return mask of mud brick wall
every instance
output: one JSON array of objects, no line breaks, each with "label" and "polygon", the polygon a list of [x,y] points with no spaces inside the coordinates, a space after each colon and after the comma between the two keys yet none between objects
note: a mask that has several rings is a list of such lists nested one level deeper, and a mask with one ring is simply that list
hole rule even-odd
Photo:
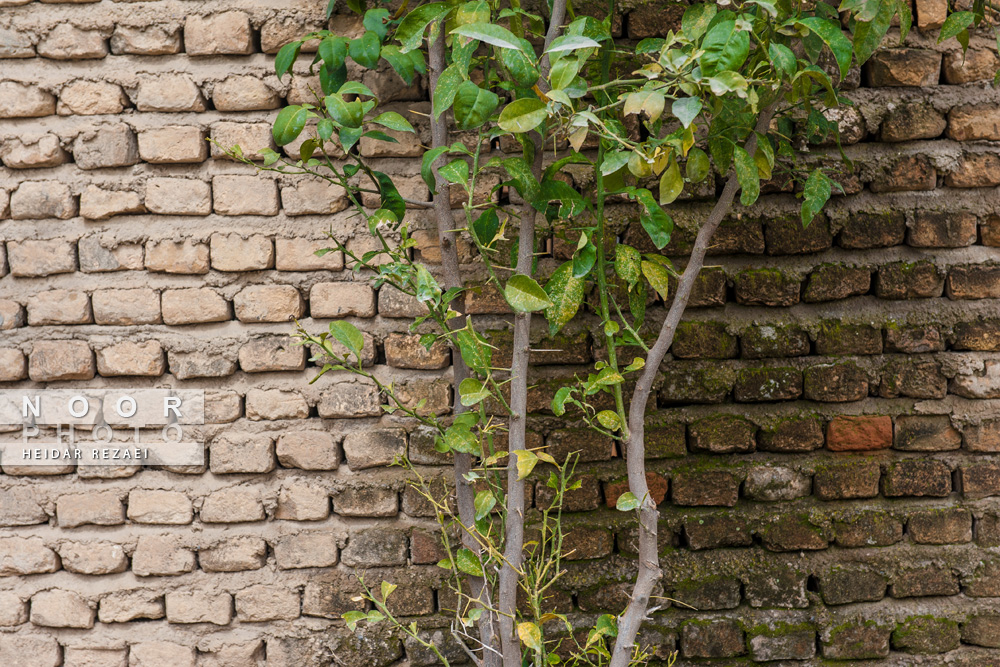
[{"label": "mud brick wall", "polygon": [[[355,567],[399,584],[394,610],[433,631],[451,598],[440,582],[433,522],[392,458],[404,453],[447,486],[449,465],[414,424],[379,415],[380,398],[371,385],[332,373],[308,386],[317,369],[290,339],[292,317],[314,330],[346,317],[366,333],[367,364],[429,410],[448,410],[450,352],[424,352],[406,329],[416,305],[386,290],[376,293],[335,254],[314,257],[328,229],[360,251],[372,242],[345,210],[344,193],[321,182],[261,174],[225,158],[206,138],[251,154],[271,145],[269,122],[280,104],[304,100],[311,82],[304,70],[279,83],[270,64],[281,44],[325,22],[321,0],[179,0],[73,3],[0,0],[0,387],[188,387],[208,392],[209,464],[199,470],[4,467],[0,479],[0,664],[23,666],[260,666],[429,664],[428,656],[382,630],[349,634],[337,618],[356,604]],[[663,601],[644,634],[662,656],[677,647],[683,664],[781,660],[796,664],[983,665],[1000,663],[1000,300],[1000,95],[987,85],[999,65],[995,45],[977,35],[967,57],[935,41],[944,0],[916,0],[917,29],[900,48],[893,33],[882,51],[847,82],[854,105],[837,112],[851,166],[841,177],[845,190],[807,230],[800,230],[793,193],[776,181],[754,209],[737,211],[719,232],[692,307],[664,366],[647,429],[651,485],[661,503],[665,578],[659,593],[689,606]],[[582,453],[582,487],[569,498],[567,574],[553,604],[562,612],[584,616],[621,608],[635,565],[636,525],[612,507],[625,486],[623,460],[610,443],[547,414],[553,388],[595,359],[592,323],[586,316],[560,339],[540,342],[534,360],[532,445]],[[360,143],[410,198],[430,197],[418,174],[419,141],[402,136],[399,145]],[[388,71],[352,73],[417,124],[426,143],[427,84],[406,86]],[[680,12],[659,2],[632,2],[615,26],[625,41],[665,33]],[[680,229],[666,252],[680,263],[715,194],[712,184],[675,208]],[[494,296],[471,293],[468,304],[502,349],[508,319]],[[634,209],[614,203],[608,215],[625,242],[643,244]],[[433,264],[438,257],[429,216],[412,210],[421,258]],[[556,234],[543,273],[573,248]],[[331,26],[350,34],[360,22],[338,13]],[[528,501],[547,501],[542,483]]]}]

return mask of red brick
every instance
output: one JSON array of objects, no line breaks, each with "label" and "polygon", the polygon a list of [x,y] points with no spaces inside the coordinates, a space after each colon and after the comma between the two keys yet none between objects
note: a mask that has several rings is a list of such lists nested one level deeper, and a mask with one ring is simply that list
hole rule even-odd
[{"label": "red brick", "polygon": [[[657,505],[661,504],[665,500],[668,489],[668,481],[661,475],[654,472],[646,472],[646,480],[650,496]],[[604,493],[607,506],[613,508],[615,507],[619,496],[629,490],[628,479],[624,479],[604,483]]]},{"label": "red brick", "polygon": [[891,418],[887,416],[845,416],[841,415],[833,418],[827,426],[827,448],[833,451],[867,451],[891,448],[893,441],[893,427]]}]

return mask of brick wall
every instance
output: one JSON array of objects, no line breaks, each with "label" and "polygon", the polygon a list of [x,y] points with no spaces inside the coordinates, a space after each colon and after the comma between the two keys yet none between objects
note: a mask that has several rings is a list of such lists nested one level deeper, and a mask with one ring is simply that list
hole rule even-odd
[{"label": "brick wall", "polygon": [[[434,611],[447,606],[428,509],[389,462],[403,452],[446,485],[451,470],[420,428],[380,413],[374,386],[333,373],[308,386],[316,368],[290,339],[292,317],[317,330],[333,318],[350,318],[366,333],[367,364],[428,410],[447,410],[449,350],[424,351],[406,329],[416,304],[384,290],[377,294],[336,255],[313,256],[328,229],[360,251],[371,241],[347,214],[344,193],[321,182],[261,174],[225,158],[206,138],[252,155],[271,144],[268,122],[282,103],[305,99],[309,76],[278,82],[269,63],[281,44],[324,22],[321,0],[214,0],[72,3],[0,0],[0,387],[186,387],[206,390],[210,452],[205,469],[2,468],[0,495],[0,663],[43,667],[132,665],[137,667],[354,665],[427,664],[428,655],[378,630],[351,636],[335,618],[356,605],[355,567],[401,584],[394,611],[435,628]],[[838,112],[852,166],[841,179],[846,189],[806,231],[797,224],[796,201],[781,183],[724,225],[661,378],[647,431],[651,487],[661,502],[665,578],[658,593],[695,608],[664,601],[645,632],[661,656],[677,646],[684,662],[701,658],[805,661],[886,659],[893,665],[917,664],[916,654],[948,654],[919,664],[996,664],[1000,637],[1000,461],[1000,253],[1000,95],[987,85],[999,65],[994,44],[977,35],[967,57],[935,42],[943,1],[916,0],[917,26],[904,48],[886,48],[847,82],[856,105]],[[623,460],[609,442],[551,418],[546,408],[555,387],[598,355],[586,317],[556,341],[542,341],[534,358],[532,445],[582,453],[583,486],[569,497],[568,572],[553,602],[563,612],[584,615],[621,608],[635,563],[636,526],[611,507],[626,487]],[[417,172],[418,141],[401,137],[401,144],[360,144],[416,200],[430,197]],[[426,84],[408,86],[386,71],[355,74],[426,134]],[[617,25],[625,40],[661,34],[677,19],[670,7],[636,2]],[[682,259],[715,193],[710,187],[675,208],[680,227],[666,253]],[[494,295],[470,294],[468,306],[509,347],[505,314]],[[625,241],[642,244],[635,210],[613,204],[608,215]],[[430,263],[439,257],[427,213],[413,210],[420,256]],[[556,236],[545,271],[572,249]],[[337,15],[337,31],[357,31],[360,21]],[[529,494],[545,502],[542,483]]]}]

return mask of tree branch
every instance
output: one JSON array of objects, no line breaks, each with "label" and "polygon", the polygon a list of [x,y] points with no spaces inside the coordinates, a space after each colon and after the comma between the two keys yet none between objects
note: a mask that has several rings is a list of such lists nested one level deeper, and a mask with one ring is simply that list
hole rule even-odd
[{"label": "tree branch", "polygon": [[[637,633],[646,615],[653,588],[662,575],[659,565],[657,533],[659,513],[650,495],[646,480],[644,430],[646,409],[654,381],[667,351],[670,347],[704,260],[712,236],[731,209],[739,185],[734,171],[729,176],[719,199],[699,231],[687,265],[678,283],[677,291],[655,342],[648,353],[645,366],[633,393],[629,413],[629,434],[626,444],[626,452],[629,489],[640,501],[639,516],[639,570],[629,605],[619,618],[617,638],[609,667],[629,667]],[[762,134],[766,132],[782,98],[780,91],[774,101],[759,115],[755,130]],[[747,152],[753,155],[757,144],[756,134],[752,133],[745,144]]]}]

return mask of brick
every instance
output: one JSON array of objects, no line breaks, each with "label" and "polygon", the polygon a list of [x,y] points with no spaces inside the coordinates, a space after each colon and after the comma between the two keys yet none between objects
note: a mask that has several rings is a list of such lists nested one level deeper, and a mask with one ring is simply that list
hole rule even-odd
[{"label": "brick", "polygon": [[56,98],[51,94],[36,87],[10,81],[0,82],[0,117],[8,118],[40,117],[54,114],[56,107]]},{"label": "brick", "polygon": [[897,543],[902,539],[903,529],[902,523],[887,514],[867,511],[834,522],[835,540],[837,545],[846,548],[855,548],[871,546],[887,546]]},{"label": "brick", "polygon": [[406,447],[406,441],[405,432],[400,429],[380,429],[347,434],[344,439],[343,444],[344,455],[351,470],[362,470],[375,467],[382,467],[390,465],[396,457],[405,455]]},{"label": "brick", "polygon": [[216,353],[201,351],[187,353],[170,350],[168,354],[168,361],[170,372],[178,379],[186,379],[212,377],[224,377],[234,374],[238,368],[236,362],[227,355],[223,356]]},{"label": "brick", "polygon": [[153,213],[171,215],[195,215],[202,216],[211,214],[212,206],[211,188],[208,183],[198,180],[183,178],[152,178],[147,181],[145,195],[145,204],[148,210]]},{"label": "brick", "polygon": [[870,355],[882,353],[882,336],[881,329],[868,325],[849,324],[839,321],[825,321],[816,335],[816,353],[825,356],[854,355]]},{"label": "brick", "polygon": [[911,103],[898,106],[890,110],[882,121],[880,137],[883,142],[897,142],[936,138],[942,135],[947,125],[944,115],[935,110],[930,104],[922,103]]},{"label": "brick", "polygon": [[0,158],[5,166],[11,169],[30,169],[55,167],[65,163],[69,160],[69,154],[63,149],[59,137],[52,134],[32,135],[7,139],[0,147]]},{"label": "brick", "polygon": [[92,316],[89,298],[85,293],[59,289],[40,293],[30,298],[28,302],[28,325],[35,326],[69,324],[85,324],[91,322]]},{"label": "brick", "polygon": [[1000,140],[1000,107],[993,105],[968,105],[954,108],[949,112],[947,136],[956,141]]},{"label": "brick", "polygon": [[33,525],[48,522],[48,515],[39,503],[35,492],[27,487],[14,487],[0,490],[0,526],[10,526]]},{"label": "brick", "polygon": [[832,236],[827,219],[820,214],[807,227],[803,227],[799,216],[787,216],[768,219],[763,227],[768,255],[783,255],[808,254],[822,251],[832,246]]},{"label": "brick", "polygon": [[740,335],[741,356],[746,359],[756,359],[776,357],[789,357],[807,355],[810,351],[810,343],[809,338],[805,331],[797,327],[788,327],[765,325],[752,327],[742,331]]},{"label": "brick", "polygon": [[205,110],[206,106],[201,91],[191,78],[185,74],[160,74],[153,76],[147,76],[140,79],[136,99],[136,107],[139,111],[156,112],[200,112]]},{"label": "brick", "polygon": [[317,521],[326,519],[330,513],[330,502],[328,494],[325,489],[305,484],[295,484],[284,485],[279,492],[274,518],[280,520],[303,521]]},{"label": "brick", "polygon": [[302,609],[303,615],[327,618],[340,618],[345,611],[364,609],[364,603],[360,603],[355,599],[362,591],[360,585],[343,574],[333,572],[323,575],[323,581],[312,580],[307,583],[303,592]]},{"label": "brick", "polygon": [[[287,16],[279,16],[270,19],[262,25],[260,35],[261,51],[271,54],[276,53],[286,44],[299,39],[302,35],[325,26],[305,21],[301,17]],[[309,40],[302,45],[302,52],[314,52],[318,47],[317,40]],[[338,30],[337,34],[345,34]],[[352,38],[361,35],[351,35]]]},{"label": "brick", "polygon": [[201,128],[194,126],[166,126],[141,130],[138,135],[138,148],[141,159],[146,162],[158,164],[197,163],[206,160],[209,153],[209,145]]},{"label": "brick", "polygon": [[724,401],[732,389],[735,382],[735,374],[731,369],[714,366],[682,366],[677,361],[664,370],[664,380],[658,396],[661,406],[686,403],[720,403]]},{"label": "brick", "polygon": [[840,415],[833,418],[829,423],[827,429],[827,447],[832,451],[868,451],[891,448],[893,442],[892,421],[889,416],[846,416]]},{"label": "brick", "polygon": [[933,86],[939,82],[942,57],[940,53],[921,49],[901,48],[879,50],[866,64],[867,77],[869,85],[874,87],[895,86]]},{"label": "brick", "polygon": [[1000,615],[988,613],[979,613],[971,616],[962,624],[961,633],[961,640],[965,643],[990,648],[1000,648]]},{"label": "brick", "polygon": [[783,568],[762,568],[744,580],[744,595],[749,605],[754,608],[805,608],[810,605],[806,593],[807,577],[805,573],[790,567]]},{"label": "brick", "polygon": [[36,48],[39,56],[56,60],[74,60],[103,58],[109,53],[106,42],[100,31],[83,30],[68,23],[60,23],[38,43]]},{"label": "brick", "polygon": [[92,628],[94,624],[95,610],[90,605],[85,598],[74,592],[58,589],[39,592],[32,596],[30,620],[35,625],[46,627],[63,628]]},{"label": "brick", "polygon": [[226,321],[230,319],[230,310],[229,303],[219,294],[210,288],[188,288],[190,289],[164,290],[161,296],[163,323],[170,325],[177,325]]},{"label": "brick", "polygon": [[354,418],[376,416],[382,415],[382,398],[378,387],[372,382],[357,378],[336,382],[322,393],[317,407],[319,416],[326,419],[333,418]]},{"label": "brick", "polygon": [[105,220],[119,215],[145,212],[145,208],[139,194],[135,192],[110,190],[91,185],[80,195],[80,215],[89,220]]},{"label": "brick", "polygon": [[172,591],[165,594],[166,615],[168,622],[180,624],[209,623],[215,625],[228,625],[232,617],[232,597],[227,593],[216,594],[205,591],[190,592],[186,591]]},{"label": "brick", "polygon": [[864,371],[854,364],[849,362],[837,364],[826,364],[808,367],[803,371],[804,389],[805,399],[826,402],[850,402],[863,399],[868,395],[869,385],[867,377]]},{"label": "brick", "polygon": [[883,373],[879,392],[881,396],[888,397],[906,396],[915,398],[940,399],[944,398],[947,392],[947,379],[943,374],[939,363],[930,359],[895,359],[886,364]]},{"label": "brick", "polygon": [[808,515],[783,514],[772,518],[758,528],[762,543],[767,550],[779,552],[811,550],[819,550],[827,548],[829,541],[824,535],[821,528],[812,523]]},{"label": "brick", "polygon": [[217,214],[230,216],[243,215],[262,215],[269,216],[276,215],[279,209],[277,184],[272,180],[255,176],[221,175],[213,178],[212,184],[214,209]]},{"label": "brick", "polygon": [[907,234],[907,243],[913,247],[948,248],[969,246],[975,243],[977,239],[977,219],[974,214],[966,212],[941,212],[917,211],[914,215],[914,221]]},{"label": "brick", "polygon": [[685,658],[731,658],[745,654],[744,634],[739,623],[734,620],[722,619],[708,621],[688,621],[682,626],[681,637],[681,652]]},{"label": "brick", "polygon": [[[567,511],[583,511],[597,508],[600,504],[600,498],[598,492],[598,485],[586,483],[579,490],[566,494],[567,503],[574,503],[581,506]],[[664,502],[668,489],[668,482],[661,474],[648,471],[645,476],[651,499],[658,505]],[[604,488],[605,504],[611,508],[616,507],[617,499],[630,488],[627,477],[611,482],[604,482]],[[536,505],[547,507],[554,501],[555,496],[552,490],[544,484],[538,483],[536,491]],[[595,507],[588,507],[592,502]]]},{"label": "brick", "polygon": [[209,272],[209,245],[202,243],[198,243],[188,239],[177,241],[165,239],[158,241],[147,241],[145,248],[145,268],[149,271],[177,274],[203,274]]},{"label": "brick", "polygon": [[7,59],[31,58],[35,56],[35,50],[32,35],[27,33],[15,30],[4,29],[0,31],[0,58]]},{"label": "brick", "polygon": [[265,420],[298,419],[305,419],[309,414],[309,405],[299,392],[274,389],[251,389],[246,394],[245,405],[247,418],[254,421]]},{"label": "brick", "polygon": [[11,382],[24,379],[28,377],[28,371],[26,359],[24,355],[20,350],[11,348],[0,348],[0,382]]},{"label": "brick", "polygon": [[887,580],[880,573],[854,567],[847,567],[835,566],[820,577],[819,586],[823,601],[826,605],[838,605],[862,602],[875,602],[881,600],[885,597],[887,589]]},{"label": "brick", "polygon": [[253,35],[248,15],[239,11],[227,11],[207,16],[187,16],[184,28],[184,42],[185,52],[191,56],[197,56],[223,54],[244,55],[253,52]]},{"label": "brick", "polygon": [[0,627],[12,627],[28,622],[28,607],[26,601],[13,591],[0,592]]},{"label": "brick", "polygon": [[244,111],[277,109],[280,105],[281,100],[277,93],[257,76],[233,75],[215,84],[212,94],[212,99],[215,109],[222,111]]},{"label": "brick", "polygon": [[968,322],[958,323],[954,326],[953,349],[958,350],[981,351],[995,351],[1000,350],[1000,321],[987,319]]},{"label": "brick", "polygon": [[588,429],[576,428],[560,429],[551,432],[546,439],[546,451],[558,461],[564,461],[572,453],[577,453],[581,462],[590,462],[607,460],[612,457],[613,445],[609,439]]},{"label": "brick", "polygon": [[138,27],[134,27],[118,24],[111,36],[109,44],[111,52],[116,55],[171,55],[181,52],[180,26],[176,24],[164,24]]},{"label": "brick", "polygon": [[129,667],[165,667],[169,665],[173,667],[195,667],[197,653],[194,646],[186,646],[174,643],[162,641],[146,641],[129,645]]},{"label": "brick", "polygon": [[967,498],[975,499],[1000,495],[1000,465],[993,463],[984,463],[976,465],[960,467],[960,478],[962,494]]},{"label": "brick", "polygon": [[245,238],[238,234],[224,234],[218,233],[211,236],[211,246],[212,268],[219,271],[237,272],[267,269],[273,267],[274,257],[274,250],[270,238],[258,235],[249,236]]},{"label": "brick", "polygon": [[894,449],[908,451],[947,451],[956,450],[961,447],[962,435],[952,426],[950,418],[946,415],[900,415],[896,419]]},{"label": "brick", "polygon": [[695,551],[701,550],[738,547],[750,547],[753,543],[752,533],[744,519],[721,513],[696,517],[688,517],[684,522],[684,532],[688,548]]},{"label": "brick", "polygon": [[58,115],[85,115],[116,114],[121,113],[128,104],[128,100],[120,86],[106,82],[77,80],[70,83],[60,91],[57,109]]},{"label": "brick", "polygon": [[737,356],[737,337],[726,332],[725,325],[718,322],[682,322],[678,327],[671,348],[671,352],[675,358],[682,359],[706,358],[715,359],[733,358]]},{"label": "brick", "polygon": [[869,185],[871,191],[877,193],[892,192],[933,190],[936,186],[937,173],[935,168],[927,157],[918,155],[899,158],[889,165],[873,178]]},{"label": "brick", "polygon": [[398,515],[399,503],[398,492],[391,488],[387,489],[367,486],[353,486],[340,489],[332,494],[333,512],[340,516],[369,517],[389,517]]},{"label": "brick", "polygon": [[6,633],[0,636],[0,660],[12,667],[57,667],[63,664],[61,647],[55,638],[48,637]]},{"label": "brick", "polygon": [[960,632],[958,623],[948,619],[925,616],[921,617],[909,617],[902,622],[892,634],[892,649],[913,654],[941,654],[959,647],[960,641]]},{"label": "brick", "polygon": [[241,473],[266,473],[274,469],[276,463],[274,455],[274,442],[271,435],[227,432],[216,438],[212,443],[210,449],[210,471],[218,474]]},{"label": "brick", "polygon": [[987,360],[983,365],[983,372],[977,371],[971,374],[960,374],[953,378],[950,385],[950,392],[963,398],[982,399],[1000,398],[1000,364]]},{"label": "brick", "polygon": [[890,464],[883,478],[883,494],[889,497],[915,496],[940,497],[947,497],[951,491],[951,470],[944,463],[934,460],[925,460],[911,459]]},{"label": "brick", "polygon": [[290,336],[273,336],[249,341],[239,348],[240,367],[246,372],[251,373],[275,371],[296,371],[305,369],[305,348],[296,344]]},{"label": "brick", "polygon": [[917,26],[921,32],[939,29],[944,23],[948,14],[948,4],[939,0],[916,0],[914,8],[916,15],[916,22]]},{"label": "brick", "polygon": [[729,415],[718,415],[694,422],[688,428],[688,446],[692,452],[702,452],[718,454],[743,453],[752,452],[756,447],[756,426],[747,420],[742,418]]},{"label": "brick", "polygon": [[0,539],[0,576],[6,577],[56,572],[59,568],[60,564],[55,551],[45,546],[41,538],[4,537]]},{"label": "brick", "polygon": [[300,600],[298,592],[281,586],[256,585],[237,591],[235,598],[236,617],[242,622],[254,622],[285,621],[297,619],[300,613]]},{"label": "brick", "polygon": [[968,510],[960,509],[943,509],[918,512],[910,514],[907,524],[907,532],[914,542],[920,544],[933,544],[938,545],[967,543],[972,541],[972,515]]},{"label": "brick", "polygon": [[614,542],[614,536],[611,531],[603,527],[581,526],[577,525],[568,530],[564,535],[562,558],[568,561],[592,560],[609,556],[613,550]]},{"label": "brick", "polygon": [[286,322],[302,317],[305,312],[304,303],[298,289],[290,285],[254,285],[245,288],[236,294],[233,300],[234,311],[236,316],[240,321],[248,323],[271,322]]},{"label": "brick", "polygon": [[958,266],[950,268],[946,285],[946,292],[949,298],[955,300],[996,298],[1000,297],[1000,267],[988,266]]},{"label": "brick", "polygon": [[280,435],[277,442],[277,457],[282,466],[297,468],[305,470],[335,470],[340,464],[340,454],[337,441],[332,435],[324,431],[292,431]]},{"label": "brick", "polygon": [[112,649],[108,648],[79,648],[67,647],[64,651],[64,667],[128,667],[128,653],[127,648]]},{"label": "brick", "polygon": [[115,491],[85,493],[64,495],[59,497],[56,503],[56,516],[60,527],[71,528],[83,525],[119,525],[125,522],[125,511],[121,499]]},{"label": "brick", "polygon": [[347,547],[343,550],[341,559],[343,563],[349,567],[361,567],[394,566],[405,565],[408,551],[406,535],[402,531],[382,529],[364,529],[353,531],[349,535]]},{"label": "brick", "polygon": [[71,542],[61,544],[58,549],[63,568],[70,572],[87,575],[103,575],[124,572],[128,566],[128,561],[124,549],[121,545],[108,542]]},{"label": "brick", "polygon": [[812,418],[795,418],[783,420],[772,426],[763,428],[758,433],[758,448],[763,451],[776,452],[807,452],[823,447],[825,441],[822,422],[818,419]]},{"label": "brick", "polygon": [[292,182],[281,186],[281,201],[285,214],[289,216],[316,215],[330,215],[344,210],[350,205],[344,187],[317,178],[299,178]]},{"label": "brick", "polygon": [[[338,545],[336,537],[328,532],[299,532],[299,533],[282,537],[274,547],[276,561],[278,568],[283,570],[335,566],[338,561]],[[401,562],[393,558],[393,546],[390,539],[398,532],[382,528],[368,531],[372,534],[389,539],[377,543],[386,548],[386,553],[381,554],[385,560],[393,561],[385,564],[396,565],[405,564],[405,536],[403,540],[404,555]],[[345,564],[353,565],[356,563],[348,563],[345,559]]]},{"label": "brick", "polygon": [[213,424],[232,423],[242,415],[242,397],[234,391],[207,391],[205,402],[205,424]]},{"label": "brick", "polygon": [[313,318],[336,318],[353,316],[358,317],[372,317],[376,315],[375,294],[371,287],[365,284],[344,282],[335,283],[318,283],[312,286],[309,296],[310,306],[310,313]]},{"label": "brick", "polygon": [[132,571],[139,576],[169,576],[182,574],[194,570],[195,566],[195,556],[192,551],[182,546],[178,537],[174,536],[143,535],[139,537],[137,546],[132,558]]},{"label": "brick", "polygon": [[785,274],[775,269],[753,269],[740,272],[735,279],[735,298],[738,303],[753,306],[786,307],[798,303],[800,299],[800,282],[797,277]]},{"label": "brick", "polygon": [[808,660],[816,655],[816,633],[812,629],[775,632],[775,634],[760,634],[750,637],[748,643],[751,659],[758,662],[781,660]]},{"label": "brick", "polygon": [[149,341],[142,343],[126,341],[97,350],[96,355],[98,373],[104,377],[125,376],[132,376],[155,377],[162,375],[166,369],[164,354],[160,343],[156,341]]},{"label": "brick", "polygon": [[[325,249],[330,249],[332,242],[328,240],[313,240],[301,238],[276,238],[275,243],[275,268],[280,271],[342,271],[344,267],[344,260],[343,253],[339,251],[328,252],[318,256],[316,252]],[[285,214],[289,214],[286,207]]]},{"label": "brick", "polygon": [[223,149],[229,150],[236,146],[240,146],[243,156],[248,159],[256,161],[263,161],[264,157],[259,150],[266,148],[273,150],[277,149],[272,136],[270,123],[245,123],[224,121],[215,123],[211,126],[210,135],[215,143],[210,147],[211,157],[228,159]]},{"label": "brick", "polygon": [[262,538],[255,536],[240,536],[226,539],[199,553],[198,560],[202,569],[207,572],[236,572],[261,569],[265,564],[267,559],[267,544]]},{"label": "brick", "polygon": [[984,420],[979,423],[965,426],[962,433],[965,447],[970,452],[1000,452],[1000,420]]},{"label": "brick", "polygon": [[711,471],[707,472],[691,472],[679,473],[672,478],[672,500],[676,505],[691,506],[733,506],[737,503],[739,482],[732,474],[722,471]]},{"label": "brick", "polygon": [[872,498],[878,496],[881,473],[879,464],[875,462],[851,462],[853,463],[823,465],[818,468],[813,479],[814,494],[821,500],[827,501],[866,498]]},{"label": "brick", "polygon": [[963,54],[958,51],[949,52],[944,55],[943,72],[944,81],[949,84],[958,85],[977,81],[992,80],[1000,66],[1000,59],[994,50],[987,48],[971,48]]},{"label": "brick", "polygon": [[720,576],[713,576],[706,579],[696,579],[684,581],[676,585],[670,596],[679,602],[702,611],[726,609],[731,609],[738,606],[741,598],[741,582],[734,577]]},{"label": "brick", "polygon": [[122,123],[105,125],[80,133],[75,140],[72,149],[75,163],[80,169],[88,170],[136,165],[139,161],[139,157],[136,137],[130,127]]},{"label": "brick", "polygon": [[885,353],[900,352],[906,354],[915,354],[940,351],[946,348],[940,328],[933,325],[927,326],[913,326],[893,327],[886,330],[885,343]]},{"label": "brick", "polygon": [[95,291],[92,295],[92,305],[95,323],[105,325],[135,325],[160,323],[161,318],[160,295],[152,289],[141,288],[139,289],[108,289]]},{"label": "brick", "polygon": [[384,346],[387,364],[394,367],[423,370],[430,370],[446,368],[451,364],[450,348],[446,342],[442,341],[435,342],[428,351],[420,342],[420,336],[415,334],[402,334],[392,333],[387,336],[384,342]]},{"label": "brick", "polygon": [[832,660],[855,660],[878,659],[887,658],[890,649],[889,641],[892,628],[880,626],[873,621],[862,621],[858,621],[839,625],[821,634],[821,650],[823,657]]},{"label": "brick", "polygon": [[856,249],[863,249],[895,246],[903,243],[906,230],[905,216],[898,212],[886,212],[884,213],[860,213],[851,215],[843,221],[841,230],[837,238],[838,245],[843,248]]},{"label": "brick", "polygon": [[1000,155],[989,153],[964,153],[953,170],[945,175],[945,185],[954,188],[971,188],[992,187],[1000,184]]},{"label": "brick", "polygon": [[824,302],[843,299],[868,293],[871,285],[871,273],[868,268],[847,266],[840,264],[826,264],[813,271],[809,276],[803,295],[803,301],[810,303]]},{"label": "brick", "polygon": [[879,267],[876,282],[876,294],[881,299],[904,299],[937,297],[942,295],[944,284],[944,277],[938,273],[937,267],[929,261],[920,261],[912,263],[899,262]]},{"label": "brick", "polygon": [[94,355],[85,341],[40,341],[33,344],[29,359],[28,372],[30,378],[37,382],[48,382],[66,380],[88,380],[93,378],[95,374]]},{"label": "brick", "polygon": [[[36,182],[23,182],[13,193],[10,198],[11,219],[17,220],[55,218],[66,220],[73,217],[77,214],[77,203],[68,186],[62,183],[50,181],[40,181]],[[12,257],[12,271],[17,275],[14,261]]]},{"label": "brick", "polygon": [[992,598],[1000,597],[1000,564],[995,558],[983,557],[982,562],[976,569],[973,575],[963,581],[965,595],[972,598],[988,597]]},{"label": "brick", "polygon": [[129,493],[127,515],[132,522],[144,524],[169,525],[185,525],[190,524],[193,518],[193,512],[191,500],[183,493],[178,491],[134,489]]}]

